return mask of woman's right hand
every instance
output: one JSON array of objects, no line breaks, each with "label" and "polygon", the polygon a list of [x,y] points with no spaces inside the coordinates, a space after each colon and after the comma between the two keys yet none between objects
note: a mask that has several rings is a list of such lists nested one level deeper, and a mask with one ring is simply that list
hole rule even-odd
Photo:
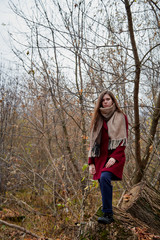
[{"label": "woman's right hand", "polygon": [[95,165],[94,164],[90,164],[89,167],[89,173],[93,175],[96,173]]}]

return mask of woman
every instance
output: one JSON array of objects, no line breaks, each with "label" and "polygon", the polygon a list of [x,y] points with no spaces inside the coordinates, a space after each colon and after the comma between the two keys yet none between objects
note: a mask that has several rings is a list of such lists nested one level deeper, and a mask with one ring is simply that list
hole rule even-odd
[{"label": "woman", "polygon": [[98,223],[109,224],[114,221],[113,217],[112,204],[112,189],[111,180],[121,180],[125,161],[125,153],[124,151],[126,146],[128,133],[128,122],[127,118],[120,109],[116,99],[113,94],[109,91],[103,91],[99,97],[96,105],[94,111],[91,123],[90,145],[88,165],[89,163],[89,172],[93,175],[93,179],[99,181],[101,190],[103,210],[104,216],[98,218]]}]

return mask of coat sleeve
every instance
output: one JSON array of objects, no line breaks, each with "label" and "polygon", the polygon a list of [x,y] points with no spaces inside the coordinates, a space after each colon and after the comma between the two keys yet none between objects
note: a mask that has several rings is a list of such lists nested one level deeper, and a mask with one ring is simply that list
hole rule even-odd
[{"label": "coat sleeve", "polygon": [[124,156],[125,154],[124,155],[125,146],[121,146],[121,143],[110,155],[109,153],[109,158],[113,158],[117,161],[119,162]]},{"label": "coat sleeve", "polygon": [[88,160],[88,165],[93,164],[94,164],[94,157],[89,157]]}]

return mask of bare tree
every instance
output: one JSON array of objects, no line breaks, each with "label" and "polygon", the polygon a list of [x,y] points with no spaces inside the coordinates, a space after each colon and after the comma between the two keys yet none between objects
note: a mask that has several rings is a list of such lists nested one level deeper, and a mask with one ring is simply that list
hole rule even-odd
[{"label": "bare tree", "polygon": [[[17,115],[12,116],[13,122],[18,120],[17,148],[12,140],[12,149],[14,148],[16,159],[12,159],[14,163],[15,177],[18,172],[23,187],[28,186],[32,191],[32,197],[40,199],[48,210],[58,217],[57,211],[67,210],[75,217],[76,221],[82,221],[85,217],[85,210],[91,213],[87,203],[88,198],[96,189],[96,184],[90,180],[86,168],[87,157],[89,128],[91,113],[98,95],[105,89],[109,89],[114,92],[122,108],[129,118],[129,137],[124,179],[121,185],[116,185],[120,194],[130,186],[139,182],[143,179],[150,181],[150,172],[155,180],[151,183],[158,188],[159,171],[158,147],[159,143],[158,123],[160,115],[160,99],[158,90],[159,82],[159,14],[159,3],[152,1],[131,1],[127,0],[121,1],[89,1],[77,2],[65,0],[48,2],[36,0],[32,2],[34,13],[26,12],[25,3],[18,5],[10,0],[10,6],[17,16],[22,19],[26,28],[26,34],[19,41],[18,36],[12,35],[12,40],[16,40],[13,50],[21,62],[25,70],[24,79],[22,88],[20,104]],[[12,201],[18,201],[13,190]],[[31,209],[30,204],[26,202],[27,206]],[[92,195],[92,202],[96,199]],[[16,133],[14,128],[12,136]]]}]

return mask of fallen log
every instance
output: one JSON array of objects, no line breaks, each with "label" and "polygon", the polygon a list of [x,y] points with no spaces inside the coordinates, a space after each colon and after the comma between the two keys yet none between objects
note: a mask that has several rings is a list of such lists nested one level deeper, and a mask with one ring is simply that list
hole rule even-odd
[{"label": "fallen log", "polygon": [[82,225],[81,228],[80,234],[78,239],[93,240],[112,240],[118,240],[116,239],[123,240],[140,240],[144,239],[149,240],[155,240],[159,239],[160,240],[160,236],[154,233],[150,227],[136,218],[134,218],[128,213],[121,209],[113,207],[114,215],[114,219],[115,221],[109,225],[105,225],[97,223],[97,218],[102,214],[101,207],[88,221],[88,222]]},{"label": "fallen log", "polygon": [[128,213],[130,213],[132,217],[139,219],[139,220],[147,225],[152,229],[153,229],[155,233],[160,234],[160,193],[150,185],[143,182],[133,186],[123,197],[122,201],[120,205],[121,209],[122,209]]}]

